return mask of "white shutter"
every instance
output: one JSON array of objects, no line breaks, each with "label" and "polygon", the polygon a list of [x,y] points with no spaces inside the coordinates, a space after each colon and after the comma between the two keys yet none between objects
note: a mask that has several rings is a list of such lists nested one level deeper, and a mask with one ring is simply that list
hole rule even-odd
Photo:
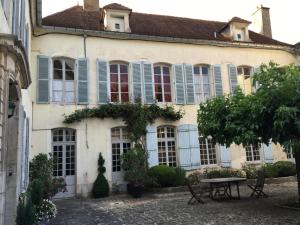
[{"label": "white shutter", "polygon": [[37,103],[49,103],[49,73],[50,61],[49,57],[40,55],[37,58],[37,77],[38,81],[37,88]]},{"label": "white shutter", "polygon": [[222,78],[221,69],[221,65],[214,65],[213,68],[214,79],[215,89],[215,96],[222,96],[223,94],[223,89]]},{"label": "white shutter", "polygon": [[158,165],[158,155],[157,138],[157,130],[156,126],[152,125],[148,125],[147,127],[146,142],[147,149],[148,153],[148,161],[149,167],[152,167]]},{"label": "white shutter", "polygon": [[273,157],[272,143],[270,141],[269,145],[267,145],[263,144],[264,160],[265,163],[273,163],[274,158]]},{"label": "white shutter", "polygon": [[175,81],[176,99],[176,103],[179,104],[185,104],[185,95],[184,78],[184,72],[183,65],[181,64],[175,64],[174,66],[173,64],[173,69],[174,73],[173,73],[175,77]]},{"label": "white shutter", "polygon": [[143,71],[144,93],[144,103],[147,104],[153,104],[154,102],[155,97],[154,96],[154,81],[153,70],[153,66],[151,63],[147,62],[143,62],[142,67],[143,67]]},{"label": "white shutter", "polygon": [[228,65],[228,71],[229,79],[230,89],[230,93],[234,93],[234,92],[237,88],[238,87],[237,72],[237,67],[233,65]]},{"label": "white shutter", "polygon": [[131,65],[132,83],[132,102],[142,101],[142,69],[141,62],[132,62]]},{"label": "white shutter", "polygon": [[110,93],[110,87],[109,89],[110,84],[109,73],[109,65],[107,61],[103,59],[99,59],[101,60],[97,60],[97,74],[98,86],[97,84],[98,90],[98,103],[101,104],[105,104],[110,102],[109,97]]},{"label": "white shutter", "polygon": [[231,167],[231,157],[230,148],[225,147],[227,146],[219,145],[220,154],[221,162],[221,166],[224,167]]},{"label": "white shutter", "polygon": [[194,104],[195,102],[194,84],[194,80],[193,65],[185,64],[184,67],[185,76],[185,80],[186,98],[186,103],[189,104]]},{"label": "white shutter", "polygon": [[198,136],[198,130],[196,125],[191,125],[185,124],[187,125],[180,125],[178,128],[178,135],[179,153],[179,157],[180,165],[183,169],[188,170],[200,168],[200,152]]},{"label": "white shutter", "polygon": [[88,61],[85,57],[84,59],[78,59],[76,63],[77,69],[77,103],[80,104],[88,104]]}]

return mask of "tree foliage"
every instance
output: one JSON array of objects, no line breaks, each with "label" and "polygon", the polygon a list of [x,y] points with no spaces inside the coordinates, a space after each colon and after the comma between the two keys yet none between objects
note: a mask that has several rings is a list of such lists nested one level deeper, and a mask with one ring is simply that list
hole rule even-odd
[{"label": "tree foliage", "polygon": [[109,194],[109,185],[107,180],[104,175],[105,171],[106,173],[106,169],[104,166],[105,161],[100,151],[98,161],[98,173],[99,173],[93,185],[92,192],[94,198],[98,198],[107,197]]}]

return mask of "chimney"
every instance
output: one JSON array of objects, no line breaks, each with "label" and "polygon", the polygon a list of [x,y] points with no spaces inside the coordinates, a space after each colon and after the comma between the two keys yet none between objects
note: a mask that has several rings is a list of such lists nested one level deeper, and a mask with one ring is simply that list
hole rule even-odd
[{"label": "chimney", "polygon": [[84,0],[84,10],[91,11],[99,11],[99,0]]},{"label": "chimney", "polygon": [[261,6],[258,6],[256,12],[252,14],[252,18],[253,22],[252,25],[252,29],[256,32],[264,35],[268,37],[272,38],[272,33],[270,15],[270,8],[264,7],[263,5],[259,5]]}]

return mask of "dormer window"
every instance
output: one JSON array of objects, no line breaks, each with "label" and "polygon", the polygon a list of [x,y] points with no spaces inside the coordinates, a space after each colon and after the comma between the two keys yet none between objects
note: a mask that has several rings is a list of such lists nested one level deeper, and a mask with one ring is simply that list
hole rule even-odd
[{"label": "dormer window", "polygon": [[242,39],[242,35],[241,34],[237,34],[237,39],[240,40]]},{"label": "dormer window", "polygon": [[223,35],[230,38],[234,41],[244,41],[248,42],[250,41],[248,27],[251,22],[247,21],[237,17],[235,17],[231,19],[219,32]]},{"label": "dormer window", "polygon": [[131,9],[116,3],[114,3],[108,5],[104,7],[105,15],[104,22],[106,30],[110,31],[123,32],[131,32],[129,20],[131,12]]}]

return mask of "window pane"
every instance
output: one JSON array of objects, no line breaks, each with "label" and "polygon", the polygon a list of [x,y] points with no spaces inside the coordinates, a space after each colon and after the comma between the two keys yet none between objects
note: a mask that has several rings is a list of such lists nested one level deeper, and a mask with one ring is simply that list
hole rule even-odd
[{"label": "window pane", "polygon": [[246,75],[250,76],[250,71],[252,70],[248,67],[244,67],[244,75]]},{"label": "window pane", "polygon": [[197,66],[195,67],[194,68],[194,74],[198,74],[199,76],[200,72],[200,68]]},{"label": "window pane", "polygon": [[53,74],[53,79],[60,80],[64,79],[63,78],[63,74],[62,70],[54,69]]},{"label": "window pane", "polygon": [[155,75],[154,78],[154,82],[157,83],[161,83],[161,76],[159,75]]},{"label": "window pane", "polygon": [[74,80],[74,71],[66,71],[66,80]]},{"label": "window pane", "polygon": [[117,64],[114,64],[110,65],[110,73],[118,73],[118,65]]},{"label": "window pane", "polygon": [[121,93],[121,101],[124,102],[128,102],[129,101],[129,97],[128,93]]},{"label": "window pane", "polygon": [[209,68],[207,67],[202,67],[202,74],[207,74],[208,76]]},{"label": "window pane", "polygon": [[120,80],[121,78],[121,83],[128,83],[128,74],[121,74],[120,77],[121,77]]},{"label": "window pane", "polygon": [[52,90],[55,91],[62,91],[63,89],[63,81],[55,80],[52,82],[53,87],[52,85]]},{"label": "window pane", "polygon": [[120,65],[120,73],[128,73],[128,66],[126,65]]},{"label": "window pane", "polygon": [[53,64],[54,69],[58,69],[62,70],[63,69],[62,64],[63,63],[59,60],[55,60],[54,59]]},{"label": "window pane", "polygon": [[111,92],[118,92],[118,83],[111,83]]},{"label": "window pane", "polygon": [[65,69],[68,70],[74,71],[74,61],[70,59],[65,59]]},{"label": "window pane", "polygon": [[165,67],[164,65],[163,70],[163,74],[165,75],[169,75],[170,74],[169,67]]},{"label": "window pane", "polygon": [[65,84],[65,91],[74,91],[75,88],[73,87],[75,86],[73,81],[66,81]]},{"label": "window pane", "polygon": [[242,67],[238,67],[237,70],[239,75],[243,74],[243,68]]},{"label": "window pane", "polygon": [[55,102],[62,102],[63,98],[63,92],[61,91],[53,91],[53,97],[52,95],[53,98],[51,99]]},{"label": "window pane", "polygon": [[160,75],[161,74],[160,70],[161,72],[161,67],[159,66],[155,66],[154,69],[154,74],[159,74]]},{"label": "window pane", "polygon": [[119,102],[119,94],[117,93],[111,93],[111,102]]},{"label": "window pane", "polygon": [[74,92],[65,92],[65,102],[67,103],[71,103],[75,102],[75,96]]},{"label": "window pane", "polygon": [[121,87],[121,92],[128,92],[128,84],[126,83],[123,84],[122,82]]}]

